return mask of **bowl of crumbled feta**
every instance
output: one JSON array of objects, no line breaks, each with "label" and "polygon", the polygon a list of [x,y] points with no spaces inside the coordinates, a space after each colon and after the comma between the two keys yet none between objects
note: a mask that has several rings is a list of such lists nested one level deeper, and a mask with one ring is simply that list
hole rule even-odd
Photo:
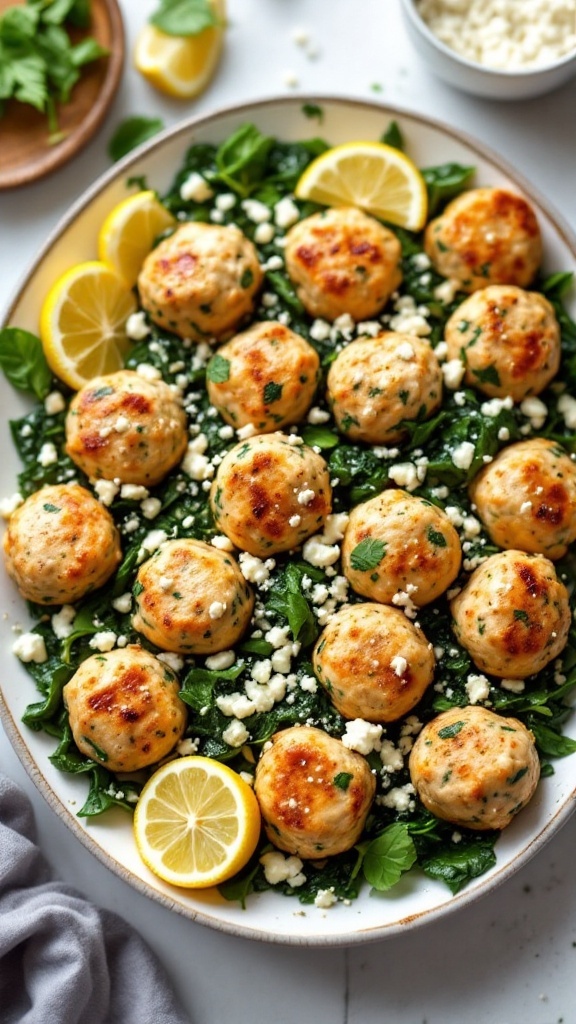
[{"label": "bowl of crumbled feta", "polygon": [[428,0],[402,0],[402,8],[406,30],[415,48],[431,67],[432,71],[451,85],[478,96],[501,100],[520,100],[542,95],[562,85],[576,75],[576,0]]}]

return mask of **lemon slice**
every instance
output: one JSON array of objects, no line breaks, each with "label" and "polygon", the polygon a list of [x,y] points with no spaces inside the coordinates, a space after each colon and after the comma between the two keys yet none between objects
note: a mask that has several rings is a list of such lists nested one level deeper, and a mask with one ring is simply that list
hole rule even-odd
[{"label": "lemon slice", "polygon": [[75,266],[61,276],[51,288],[42,306],[40,317],[40,336],[47,361],[54,374],[71,387],[78,390],[94,377],[121,369],[130,346],[125,327],[127,319],[137,308],[136,297],[120,277],[102,262],[90,261]]},{"label": "lemon slice", "polygon": [[207,85],[215,72],[223,46],[225,9],[224,0],[212,0],[212,5],[219,18],[219,23],[191,36],[174,36],[165,34],[149,23],[145,24],[137,37],[134,54],[134,66],[159,91],[178,98],[190,98],[199,94]]},{"label": "lemon slice", "polygon": [[260,835],[260,813],[257,800],[250,786],[236,773],[224,764],[195,754],[169,762],[156,771],[144,786],[135,810],[134,831],[137,847],[144,862],[154,873],[167,882],[185,888],[203,888],[216,885],[231,877],[247,863],[255,849]]},{"label": "lemon slice", "polygon": [[169,211],[161,204],[152,190],[145,190],[128,197],[115,206],[105,219],[98,236],[98,252],[100,260],[116,271],[129,287],[134,286],[145,258],[153,247],[154,241],[159,234],[176,223],[175,219]]},{"label": "lemon slice", "polygon": [[423,176],[411,160],[401,151],[383,143],[358,141],[344,144],[331,148],[311,162],[298,181],[295,192],[298,198],[310,200],[330,206],[355,206],[381,219],[413,231],[421,230],[427,221],[427,191]]}]

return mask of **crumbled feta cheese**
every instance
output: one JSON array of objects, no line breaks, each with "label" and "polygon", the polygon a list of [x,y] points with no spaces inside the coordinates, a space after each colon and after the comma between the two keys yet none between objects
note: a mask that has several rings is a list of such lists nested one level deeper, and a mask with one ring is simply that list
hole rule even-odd
[{"label": "crumbled feta cheese", "polygon": [[175,652],[161,652],[156,655],[157,659],[167,665],[175,673],[182,671],[184,664],[184,658]]},{"label": "crumbled feta cheese", "polygon": [[274,885],[286,881],[292,886],[296,887],[302,884],[306,881],[306,876],[302,873],[303,863],[297,856],[287,856],[279,851],[271,851],[263,854],[260,858],[260,862],[263,867],[266,880],[270,885]]},{"label": "crumbled feta cheese", "polygon": [[414,809],[415,805],[415,801],[413,798],[415,791],[412,783],[408,783],[400,787],[394,787],[378,799],[379,803],[392,809],[402,812]]},{"label": "crumbled feta cheese", "polygon": [[562,416],[567,427],[571,430],[576,430],[576,398],[566,393],[563,393],[558,400],[557,406],[558,410]]},{"label": "crumbled feta cheese", "polygon": [[44,406],[45,410],[48,415],[55,415],[61,412],[65,409],[65,400],[60,391],[53,391],[47,395],[44,401]]},{"label": "crumbled feta cheese", "polygon": [[511,396],[507,396],[503,398],[495,397],[483,402],[481,405],[480,410],[482,414],[488,417],[496,417],[502,410],[509,410],[513,408],[513,400]]},{"label": "crumbled feta cheese", "polygon": [[111,630],[102,630],[94,634],[89,641],[89,646],[94,649],[104,653],[112,650],[116,644],[117,638],[117,634]]},{"label": "crumbled feta cheese", "polygon": [[324,567],[332,565],[337,561],[340,556],[340,548],[337,544],[333,545],[326,544],[320,539],[321,535],[317,535],[308,539],[303,546],[302,553],[303,559],[312,565],[319,567]]},{"label": "crumbled feta cheese", "polygon": [[182,184],[180,188],[180,196],[185,201],[193,201],[200,203],[207,201],[213,197],[214,193],[204,176],[193,170]]},{"label": "crumbled feta cheese", "polygon": [[230,552],[234,550],[234,545],[227,536],[223,535],[216,535],[210,540],[211,545],[220,550],[226,551]]},{"label": "crumbled feta cheese", "polygon": [[500,687],[514,693],[522,693],[525,688],[525,679],[514,679],[504,678],[500,680]]},{"label": "crumbled feta cheese", "polygon": [[140,501],[145,499],[149,496],[149,492],[147,488],[141,485],[128,483],[121,486],[120,494],[121,498],[128,500]]},{"label": "crumbled feta cheese", "polygon": [[542,400],[535,396],[529,396],[520,403],[520,411],[530,420],[531,426],[535,429],[539,429],[543,426],[548,414],[547,407]]},{"label": "crumbled feta cheese", "polygon": [[275,560],[271,558],[265,561],[247,552],[240,552],[238,559],[242,574],[247,581],[255,584],[260,587],[267,582],[271,572],[276,566]]},{"label": "crumbled feta cheese", "polygon": [[241,206],[249,220],[256,224],[270,221],[272,217],[272,210],[266,205],[258,200],[250,199],[246,199],[242,201]]},{"label": "crumbled feta cheese", "polygon": [[408,661],[403,657],[398,655],[391,658],[390,666],[394,672],[397,677],[401,678],[404,674],[408,666]]},{"label": "crumbled feta cheese", "polygon": [[486,700],[489,696],[489,681],[483,674],[469,674],[465,685],[465,689],[468,695],[469,700],[471,704],[475,704],[482,700]]},{"label": "crumbled feta cheese", "polygon": [[5,498],[0,501],[0,514],[4,519],[8,520],[19,506],[21,505],[24,499],[20,493],[16,492],[11,497]]},{"label": "crumbled feta cheese", "polygon": [[469,469],[473,461],[475,453],[475,447],[470,441],[463,441],[455,448],[452,454],[452,463],[458,468],[465,470]]},{"label": "crumbled feta cheese", "polygon": [[51,620],[52,629],[55,635],[59,639],[65,639],[71,635],[74,630],[73,623],[76,613],[76,609],[70,605],[64,605],[58,613],[52,615]]},{"label": "crumbled feta cheese", "polygon": [[300,216],[300,212],[294,201],[288,196],[281,199],[274,207],[274,221],[278,227],[285,229],[297,222]]},{"label": "crumbled feta cheese", "polygon": [[222,738],[225,743],[232,747],[240,747],[249,740],[249,733],[243,723],[237,719],[233,719],[222,734]]},{"label": "crumbled feta cheese", "polygon": [[215,601],[210,604],[208,611],[210,619],[215,620],[222,618],[226,610],[227,606],[225,602]]},{"label": "crumbled feta cheese", "polygon": [[349,749],[354,750],[362,754],[367,755],[373,750],[380,750],[381,737],[383,728],[382,725],[371,723],[359,718],[347,722],[345,732],[342,738],[342,743]]},{"label": "crumbled feta cheese", "polygon": [[404,488],[410,492],[415,490],[419,485],[420,481],[418,476],[417,467],[411,462],[393,464],[389,470],[389,477],[400,487]]},{"label": "crumbled feta cheese", "polygon": [[43,467],[47,467],[54,464],[58,461],[58,453],[55,445],[51,442],[47,442],[42,445],[37,458],[38,463]]},{"label": "crumbled feta cheese", "polygon": [[45,644],[44,638],[38,634],[31,632],[25,632],[18,637],[14,642],[12,646],[12,653],[16,655],[22,663],[28,663],[32,662],[40,664],[46,661],[48,657]]},{"label": "crumbled feta cheese", "polygon": [[94,482],[93,486],[96,494],[101,503],[106,506],[111,505],[120,490],[120,484],[113,480],[108,480],[102,479]]},{"label": "crumbled feta cheese", "polygon": [[178,743],[176,747],[176,751],[178,755],[184,757],[196,754],[199,748],[200,740],[198,737],[194,739],[190,738],[185,738]]},{"label": "crumbled feta cheese", "polygon": [[262,222],[257,225],[254,234],[254,241],[258,244],[262,245],[269,244],[273,239],[275,235],[275,226],[270,222]]},{"label": "crumbled feta cheese", "polygon": [[235,651],[231,650],[226,650],[213,655],[206,658],[205,663],[206,668],[213,671],[225,670],[233,665],[236,659]]},{"label": "crumbled feta cheese", "polygon": [[464,376],[466,367],[464,363],[459,358],[455,358],[441,364],[441,367],[445,386],[452,390],[456,390],[460,385]]},{"label": "crumbled feta cheese", "polygon": [[138,311],[131,314],[127,319],[125,328],[127,336],[131,339],[137,341],[142,340],[150,333],[151,329],[146,320],[146,314],[142,311]]},{"label": "crumbled feta cheese", "polygon": [[338,900],[333,887],[326,889],[319,889],[316,894],[314,901],[315,906],[322,909],[330,909]]},{"label": "crumbled feta cheese", "polygon": [[143,363],[136,366],[136,372],[145,379],[151,382],[162,379],[162,372],[152,364]]}]

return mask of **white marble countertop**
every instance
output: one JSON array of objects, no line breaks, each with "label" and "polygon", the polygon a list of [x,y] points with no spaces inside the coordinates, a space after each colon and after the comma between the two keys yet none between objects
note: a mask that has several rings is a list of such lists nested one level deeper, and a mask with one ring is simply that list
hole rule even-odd
[{"label": "white marble countertop", "polygon": [[[194,1024],[218,1024],[227,1019],[251,1020],[253,1024],[309,1022],[321,1024],[576,1024],[576,887],[574,883],[575,815],[538,855],[489,896],[445,918],[404,935],[364,946],[325,949],[272,946],[229,936],[195,924],[147,899],[108,871],[71,834],[44,801],[25,772],[4,734],[0,732],[0,769],[20,783],[33,800],[43,850],[59,874],[94,901],[119,912],[143,933],[166,967]],[[126,27],[128,57],[120,91],[104,127],[77,159],[40,183],[0,195],[0,311],[4,309],[38,248],[68,207],[109,163],[105,147],[116,125],[129,114],[159,115],[167,126],[192,113],[204,114],[223,106],[268,95],[333,94],[375,99],[434,117],[475,136],[517,168],[576,230],[576,190],[574,186],[576,81],[548,96],[521,103],[496,103],[461,95],[431,76],[413,52],[404,33],[397,0],[228,0],[229,26],[224,56],[217,76],[204,95],[192,103],[164,99],[141,80],[132,67],[130,56],[136,33],[155,4],[152,0],[120,0]],[[295,40],[295,31],[304,30],[318,55],[311,57]]]}]

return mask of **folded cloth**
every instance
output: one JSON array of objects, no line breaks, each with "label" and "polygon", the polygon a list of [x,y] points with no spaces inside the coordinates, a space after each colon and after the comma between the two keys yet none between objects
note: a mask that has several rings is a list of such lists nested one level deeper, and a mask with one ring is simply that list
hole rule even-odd
[{"label": "folded cloth", "polygon": [[31,805],[22,790],[0,772],[0,1024],[191,1024],[179,1006],[166,975],[153,953],[138,934],[116,914],[96,907],[72,888],[51,878],[49,866],[35,842],[35,825]]}]

